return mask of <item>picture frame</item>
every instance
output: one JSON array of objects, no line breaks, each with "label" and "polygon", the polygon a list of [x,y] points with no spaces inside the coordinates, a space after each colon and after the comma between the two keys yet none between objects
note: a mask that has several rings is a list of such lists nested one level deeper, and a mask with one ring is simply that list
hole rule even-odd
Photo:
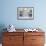
[{"label": "picture frame", "polygon": [[17,10],[17,19],[20,20],[33,20],[34,18],[34,7],[18,7]]}]

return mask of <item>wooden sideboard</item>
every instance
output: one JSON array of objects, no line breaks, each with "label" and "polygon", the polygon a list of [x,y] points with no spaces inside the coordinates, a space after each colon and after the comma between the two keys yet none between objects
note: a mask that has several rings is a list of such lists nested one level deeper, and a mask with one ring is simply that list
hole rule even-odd
[{"label": "wooden sideboard", "polygon": [[3,32],[3,40],[2,45],[5,46],[44,46],[44,43],[45,39],[44,41],[45,37],[44,38],[45,34],[44,32]]}]

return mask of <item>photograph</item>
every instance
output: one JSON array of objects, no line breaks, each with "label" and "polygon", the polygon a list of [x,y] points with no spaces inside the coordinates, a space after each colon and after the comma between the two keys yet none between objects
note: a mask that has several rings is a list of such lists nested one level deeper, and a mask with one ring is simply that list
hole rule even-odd
[{"label": "photograph", "polygon": [[17,19],[24,20],[30,20],[34,19],[34,8],[32,7],[18,7],[17,10]]}]

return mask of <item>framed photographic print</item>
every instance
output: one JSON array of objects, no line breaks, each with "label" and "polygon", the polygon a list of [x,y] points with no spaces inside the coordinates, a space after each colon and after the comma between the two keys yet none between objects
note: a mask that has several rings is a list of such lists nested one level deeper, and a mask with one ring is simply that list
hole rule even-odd
[{"label": "framed photographic print", "polygon": [[20,20],[33,20],[34,18],[34,8],[32,7],[18,7],[17,10],[17,19]]}]

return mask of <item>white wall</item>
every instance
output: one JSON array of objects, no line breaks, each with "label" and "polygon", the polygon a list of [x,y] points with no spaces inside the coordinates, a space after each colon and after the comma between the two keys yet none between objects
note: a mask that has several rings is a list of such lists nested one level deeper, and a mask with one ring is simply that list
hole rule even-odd
[{"label": "white wall", "polygon": [[[28,28],[31,27],[29,28],[34,27],[38,27],[42,28],[45,32],[46,30],[46,7],[45,3],[46,5],[46,0],[1,0],[1,11],[0,20],[0,24],[4,24],[6,26],[10,24],[16,25],[14,26],[17,28]],[[34,7],[34,20],[17,20],[17,7]]]}]

